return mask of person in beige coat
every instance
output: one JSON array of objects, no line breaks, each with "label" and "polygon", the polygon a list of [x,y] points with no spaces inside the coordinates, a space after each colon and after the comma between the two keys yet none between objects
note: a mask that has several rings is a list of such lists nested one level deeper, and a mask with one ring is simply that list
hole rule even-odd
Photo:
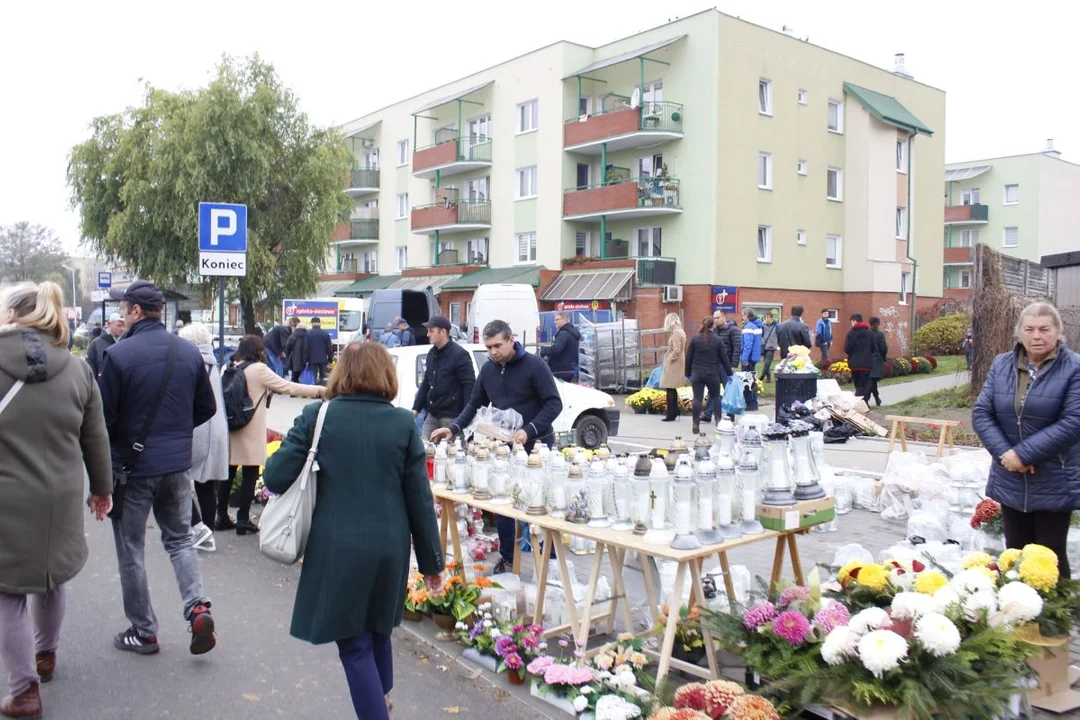
[{"label": "person in beige coat", "polygon": [[42,717],[39,683],[52,680],[65,604],[67,583],[81,571],[89,554],[84,532],[84,467],[89,478],[90,509],[102,521],[112,506],[112,468],[101,395],[90,366],[67,352],[68,328],[62,312],[62,294],[57,284],[46,282],[39,285],[25,284],[9,288],[0,300],[0,517],[0,662],[6,669],[11,694],[0,700],[0,717]]},{"label": "person in beige coat", "polygon": [[266,418],[268,400],[271,393],[314,398],[321,396],[324,387],[304,385],[287,381],[277,375],[266,363],[263,339],[255,335],[247,335],[241,340],[231,362],[242,365],[249,396],[256,410],[246,427],[229,433],[229,452],[230,478],[235,477],[237,467],[241,468],[242,477],[236,523],[227,516],[233,481],[227,480],[219,484],[216,530],[236,529],[238,535],[258,533],[258,528],[250,519],[250,511],[260,467],[264,465],[267,457]]},{"label": "person in beige coat", "polygon": [[679,415],[677,388],[686,385],[685,366],[685,356],[687,344],[687,338],[678,315],[674,313],[670,313],[665,317],[664,330],[669,333],[668,347],[664,360],[663,370],[659,386],[666,391],[667,414],[663,421],[668,422],[674,421]]}]

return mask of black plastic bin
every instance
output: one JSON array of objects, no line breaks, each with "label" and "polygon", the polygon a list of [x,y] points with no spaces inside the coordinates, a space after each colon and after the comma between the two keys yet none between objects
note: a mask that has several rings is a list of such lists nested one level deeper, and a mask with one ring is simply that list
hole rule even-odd
[{"label": "black plastic bin", "polygon": [[801,373],[776,373],[774,377],[776,390],[774,414],[774,421],[776,418],[775,411],[782,406],[791,404],[797,401],[804,403],[816,397],[818,375]]}]

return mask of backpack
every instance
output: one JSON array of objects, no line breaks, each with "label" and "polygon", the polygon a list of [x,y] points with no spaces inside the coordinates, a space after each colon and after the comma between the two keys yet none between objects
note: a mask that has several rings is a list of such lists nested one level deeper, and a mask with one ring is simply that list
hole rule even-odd
[{"label": "backpack", "polygon": [[258,403],[251,403],[244,371],[250,362],[238,364],[230,364],[222,374],[222,381],[223,401],[228,428],[230,432],[241,430],[248,425],[254,415]]}]

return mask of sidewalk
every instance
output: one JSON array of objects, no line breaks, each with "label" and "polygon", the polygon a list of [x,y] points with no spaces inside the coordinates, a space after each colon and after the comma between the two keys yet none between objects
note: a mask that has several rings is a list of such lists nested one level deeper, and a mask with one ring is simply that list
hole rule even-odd
[{"label": "sidewalk", "polygon": [[883,406],[900,402],[932,392],[957,387],[970,381],[970,374],[965,371],[937,376],[934,375],[904,383],[882,386],[880,390]]}]

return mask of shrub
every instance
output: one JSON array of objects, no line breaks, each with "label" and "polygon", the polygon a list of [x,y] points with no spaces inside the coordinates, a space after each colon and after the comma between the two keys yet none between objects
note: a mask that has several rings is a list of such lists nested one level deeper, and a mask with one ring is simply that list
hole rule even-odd
[{"label": "shrub", "polygon": [[896,376],[896,370],[894,365],[893,365],[892,361],[887,361],[884,366],[884,378],[891,378]]},{"label": "shrub", "polygon": [[888,362],[894,367],[896,376],[905,376],[910,374],[912,369],[910,361],[905,358],[894,358]]},{"label": "shrub", "polygon": [[913,346],[914,352],[937,354],[956,354],[966,334],[967,328],[971,326],[971,316],[965,313],[947,315],[925,324],[915,332]]},{"label": "shrub", "polygon": [[915,371],[914,366],[917,365],[917,372],[921,374],[928,374],[933,371],[933,367],[930,362],[926,357],[920,357],[915,359],[913,366],[913,372]]},{"label": "shrub", "polygon": [[924,358],[931,364],[932,370],[937,370],[938,364],[936,357],[932,355],[928,355]]}]

